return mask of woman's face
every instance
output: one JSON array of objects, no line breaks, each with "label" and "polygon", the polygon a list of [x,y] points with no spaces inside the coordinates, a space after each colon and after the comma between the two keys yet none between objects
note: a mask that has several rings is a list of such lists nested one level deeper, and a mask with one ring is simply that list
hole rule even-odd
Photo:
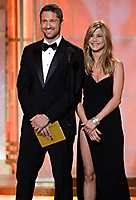
[{"label": "woman's face", "polygon": [[103,33],[101,29],[102,28],[97,28],[91,36],[88,42],[88,43],[90,47],[93,52],[98,52],[102,50],[103,50],[105,43],[104,42],[104,38]]}]

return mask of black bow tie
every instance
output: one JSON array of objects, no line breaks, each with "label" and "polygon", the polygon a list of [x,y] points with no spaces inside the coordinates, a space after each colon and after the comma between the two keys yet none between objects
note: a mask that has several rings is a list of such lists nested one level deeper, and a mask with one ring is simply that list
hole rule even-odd
[{"label": "black bow tie", "polygon": [[42,50],[45,51],[49,48],[51,47],[54,51],[55,50],[57,49],[57,43],[56,42],[50,45],[46,44],[47,43],[42,43],[41,46]]}]

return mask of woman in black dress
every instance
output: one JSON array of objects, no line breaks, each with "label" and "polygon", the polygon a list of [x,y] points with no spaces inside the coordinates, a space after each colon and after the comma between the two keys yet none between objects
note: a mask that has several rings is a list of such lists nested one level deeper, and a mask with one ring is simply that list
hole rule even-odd
[{"label": "woman in black dress", "polygon": [[77,112],[81,120],[78,143],[77,159],[77,192],[78,200],[130,200],[130,198],[128,186],[124,168],[124,153],[123,155],[124,142],[121,119],[119,107],[118,107],[121,102],[121,99],[124,82],[124,70],[123,63],[113,55],[113,50],[110,31],[106,24],[102,21],[96,21],[91,24],[86,33],[84,41],[85,67],[85,76],[83,86],[83,101],[78,104]]}]

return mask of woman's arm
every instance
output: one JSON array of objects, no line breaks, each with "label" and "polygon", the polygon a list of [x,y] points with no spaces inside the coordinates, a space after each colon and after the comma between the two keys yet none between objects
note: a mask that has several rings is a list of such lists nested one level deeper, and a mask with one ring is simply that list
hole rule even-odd
[{"label": "woman's arm", "polygon": [[[77,106],[77,113],[83,124],[83,125],[86,124],[87,120],[87,118],[83,107],[82,102],[79,102]],[[86,130],[86,132],[89,136],[91,140],[95,141],[100,142],[101,138],[97,135],[102,133],[96,128],[95,129],[95,125],[93,123],[94,128],[91,132],[91,135],[89,131],[87,132]],[[80,130],[85,130],[84,127]]]},{"label": "woman's arm", "polygon": [[[111,99],[101,111],[100,113],[99,113],[95,116],[94,116],[98,122],[99,123],[102,119],[113,111],[121,102],[122,93],[124,84],[124,67],[122,62],[118,61],[117,62],[115,68],[115,69],[113,77],[114,82],[113,85],[113,97]],[[92,131],[94,127],[94,123],[96,127],[97,123],[95,124],[92,120],[91,118],[90,120],[88,120],[85,124],[85,130],[87,131],[89,129],[91,133],[91,129]]]},{"label": "woman's arm", "polygon": [[81,119],[82,123],[85,123],[87,120],[84,109],[82,103],[83,102],[79,102],[77,106],[77,113],[79,118]]},{"label": "woman's arm", "polygon": [[96,117],[97,117],[100,122],[105,116],[106,116],[112,112],[121,102],[122,93],[124,84],[124,68],[123,63],[118,61],[115,67],[114,75],[113,76],[114,80],[113,87],[113,96],[112,98],[102,110]]}]

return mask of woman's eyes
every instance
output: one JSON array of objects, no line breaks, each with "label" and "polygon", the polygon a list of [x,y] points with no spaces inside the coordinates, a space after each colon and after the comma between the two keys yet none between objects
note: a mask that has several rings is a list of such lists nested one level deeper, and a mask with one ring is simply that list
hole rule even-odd
[{"label": "woman's eyes", "polygon": [[100,34],[96,35],[91,35],[91,37],[98,37],[99,38],[104,36]]}]

